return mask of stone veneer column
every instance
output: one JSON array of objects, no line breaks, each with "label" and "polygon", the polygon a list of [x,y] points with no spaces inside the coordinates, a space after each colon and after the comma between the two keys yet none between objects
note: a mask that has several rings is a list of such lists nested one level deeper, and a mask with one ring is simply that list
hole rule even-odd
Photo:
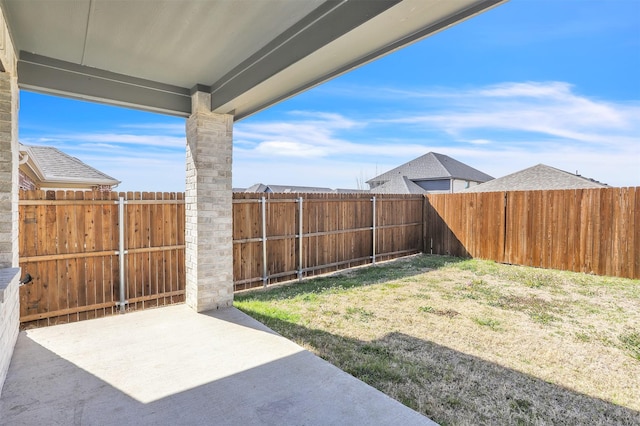
[{"label": "stone veneer column", "polygon": [[192,97],[192,115],[187,119],[186,190],[185,198],[186,218],[185,234],[186,250],[186,303],[197,312],[231,306],[233,301],[232,193],[232,142],[233,116],[211,112],[211,94],[197,91]]},{"label": "stone veneer column", "polygon": [[19,150],[17,133],[18,90],[17,79],[6,72],[0,72],[0,268],[18,267],[18,176]]},{"label": "stone veneer column", "polygon": [[2,9],[0,7],[0,394],[3,386],[19,331],[19,287],[20,271],[18,265],[18,162],[19,153],[18,134],[18,108],[19,94],[17,80],[16,56],[4,18]]}]

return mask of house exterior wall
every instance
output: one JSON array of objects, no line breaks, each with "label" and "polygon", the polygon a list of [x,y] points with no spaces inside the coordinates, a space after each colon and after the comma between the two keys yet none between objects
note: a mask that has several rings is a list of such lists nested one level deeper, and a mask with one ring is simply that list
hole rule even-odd
[{"label": "house exterior wall", "polygon": [[19,268],[6,268],[0,270],[0,396],[10,363],[14,348],[19,332]]},{"label": "house exterior wall", "polygon": [[476,186],[480,184],[480,182],[479,182],[468,180],[453,179],[453,190],[452,192],[456,193],[468,188]]},{"label": "house exterior wall", "polygon": [[17,78],[6,72],[0,72],[0,268],[13,267],[18,265],[18,180],[19,147],[17,142],[18,96]]},{"label": "house exterior wall", "polygon": [[19,189],[24,190],[33,190],[38,189],[37,186],[34,181],[21,170],[19,172]]},{"label": "house exterior wall", "polygon": [[18,139],[18,104],[19,94],[17,80],[17,64],[15,52],[2,9],[0,7],[0,394],[6,376],[19,331],[19,302],[18,283],[20,272],[18,265],[18,179],[19,148]]}]

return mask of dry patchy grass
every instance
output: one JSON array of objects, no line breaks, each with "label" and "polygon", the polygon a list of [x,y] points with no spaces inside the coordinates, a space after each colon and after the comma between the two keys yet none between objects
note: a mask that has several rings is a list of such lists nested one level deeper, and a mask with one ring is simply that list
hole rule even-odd
[{"label": "dry patchy grass", "polygon": [[344,370],[442,424],[640,424],[640,281],[586,275],[438,256],[418,255],[409,258],[264,291],[246,293],[236,296],[236,306]]}]

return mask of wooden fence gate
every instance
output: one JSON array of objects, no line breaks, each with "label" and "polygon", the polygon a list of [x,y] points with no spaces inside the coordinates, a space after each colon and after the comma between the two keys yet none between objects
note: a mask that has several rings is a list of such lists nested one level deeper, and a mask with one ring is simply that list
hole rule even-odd
[{"label": "wooden fence gate", "polygon": [[110,315],[120,309],[134,310],[184,301],[185,276],[184,267],[184,206],[183,193],[131,193],[68,191],[20,191],[19,257],[23,275],[31,274],[33,282],[20,288],[20,317],[24,327],[64,323]]}]

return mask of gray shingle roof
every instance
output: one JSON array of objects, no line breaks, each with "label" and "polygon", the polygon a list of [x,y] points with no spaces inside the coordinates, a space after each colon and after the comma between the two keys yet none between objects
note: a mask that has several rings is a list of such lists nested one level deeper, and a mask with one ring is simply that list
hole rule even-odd
[{"label": "gray shingle roof", "polygon": [[38,169],[33,171],[40,176],[43,183],[85,183],[91,185],[106,185],[111,186],[119,184],[120,181],[88,165],[77,158],[70,156],[54,147],[25,145],[21,144],[21,151],[26,152],[33,164]]},{"label": "gray shingle roof", "polygon": [[373,194],[423,194],[427,192],[422,188],[410,180],[405,176],[396,175],[383,184],[372,188],[369,192]]},{"label": "gray shingle roof", "polygon": [[262,193],[266,191],[267,188],[268,187],[260,183],[257,183],[247,188],[242,190],[241,192],[254,193]]},{"label": "gray shingle roof", "polygon": [[467,189],[461,192],[490,192],[503,191],[536,190],[573,189],[601,188],[609,186],[596,181],[542,164],[537,165],[485,183]]},{"label": "gray shingle roof", "polygon": [[342,194],[363,193],[369,193],[369,190],[355,189],[342,188],[338,188],[333,191],[333,192]]},{"label": "gray shingle roof", "polygon": [[334,191],[331,188],[317,187],[295,186],[287,185],[267,185],[269,189],[275,193],[330,193]]},{"label": "gray shingle roof", "polygon": [[454,159],[448,156],[438,153],[430,152],[424,155],[399,166],[367,181],[368,183],[391,180],[395,175],[405,176],[411,180],[423,180],[449,178],[474,181],[477,182],[485,182],[493,179],[493,177]]},{"label": "gray shingle roof", "polygon": [[339,189],[334,189],[323,187],[291,186],[293,185],[268,185],[257,183],[245,189],[234,189],[234,192],[261,193],[269,192],[278,193],[368,193],[368,190],[349,189],[337,188]]},{"label": "gray shingle roof", "polygon": [[265,185],[260,183],[256,183],[248,188],[243,192],[256,192],[261,193],[265,192],[282,193],[330,193],[335,192],[332,188],[316,187],[298,186],[288,185]]}]

